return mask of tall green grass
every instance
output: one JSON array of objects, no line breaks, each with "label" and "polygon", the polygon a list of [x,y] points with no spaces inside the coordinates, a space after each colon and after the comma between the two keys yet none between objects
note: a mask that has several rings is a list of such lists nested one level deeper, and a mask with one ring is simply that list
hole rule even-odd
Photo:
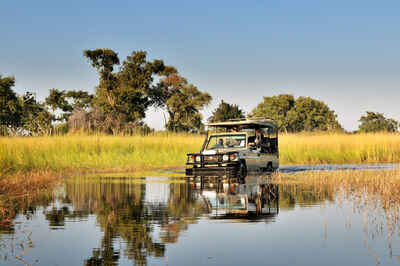
[{"label": "tall green grass", "polygon": [[[183,167],[186,159],[186,153],[199,151],[203,140],[203,136],[195,135],[176,134],[169,135],[131,136],[127,137],[107,136],[73,136],[0,138],[0,173],[6,173],[18,171],[27,172],[34,170],[75,171],[125,171],[148,170],[162,168]],[[394,134],[360,134],[356,135],[336,134],[285,134],[280,136],[280,164],[358,163],[381,163],[400,162],[400,135]]]},{"label": "tall green grass", "polygon": [[280,158],[281,164],[339,164],[356,163],[387,163],[400,162],[400,134],[377,133],[377,134],[291,134],[280,136]]},{"label": "tall green grass", "polygon": [[196,135],[171,135],[169,136],[148,136],[144,137],[140,136],[125,137],[105,136],[73,136],[14,138],[0,138],[0,168],[4,171],[17,171],[15,170],[28,171],[38,169],[55,170],[102,171],[106,170],[111,171],[147,170],[151,169],[182,166],[185,161],[186,156],[186,152],[199,150],[201,144],[202,138]]}]

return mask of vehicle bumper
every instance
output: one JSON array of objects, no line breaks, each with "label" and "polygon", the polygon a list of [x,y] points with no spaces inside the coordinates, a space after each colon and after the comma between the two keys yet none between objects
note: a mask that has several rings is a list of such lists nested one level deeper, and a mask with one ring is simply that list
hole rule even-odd
[{"label": "vehicle bumper", "polygon": [[186,168],[186,175],[189,176],[218,176],[235,177],[239,177],[240,175],[240,170],[239,165],[231,165],[229,166],[225,166],[205,167],[192,167]]}]

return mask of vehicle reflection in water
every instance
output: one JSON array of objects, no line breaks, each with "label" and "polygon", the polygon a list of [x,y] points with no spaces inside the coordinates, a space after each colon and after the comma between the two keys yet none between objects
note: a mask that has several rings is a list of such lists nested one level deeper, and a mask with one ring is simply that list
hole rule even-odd
[{"label": "vehicle reflection in water", "polygon": [[[119,178],[104,178],[95,180],[85,179],[71,180],[50,194],[39,197],[23,209],[17,218],[18,224],[27,223],[36,216],[42,217],[47,224],[41,224],[41,229],[32,229],[32,243],[39,241],[42,247],[44,242],[61,241],[65,246],[74,245],[68,237],[52,239],[52,232],[70,231],[74,223],[84,227],[94,218],[96,225],[102,233],[97,246],[92,248],[92,254],[85,254],[84,265],[113,265],[119,263],[123,258],[133,261],[135,265],[147,265],[149,258],[163,258],[168,244],[177,243],[182,232],[188,230],[191,224],[195,224],[203,217],[208,217],[212,219],[226,219],[230,222],[271,221],[279,213],[278,186],[265,179],[247,177],[243,179],[237,178],[225,179],[210,177],[203,177],[187,181],[181,179],[161,178],[157,179],[145,178],[138,180]],[[17,247],[5,242],[7,235],[15,234],[13,243],[20,233],[21,244],[25,238],[24,234],[29,230],[22,231],[18,227],[5,230],[0,231],[0,242],[4,248],[0,255],[8,257],[7,261],[0,261],[0,265],[8,265],[11,256],[7,252]],[[55,258],[64,256],[62,250],[51,250],[54,258],[48,257],[49,253],[43,250],[33,248],[29,251],[33,257],[37,256],[45,264],[52,264]],[[116,241],[124,243],[119,248],[115,245]],[[22,249],[20,253],[26,252]]]},{"label": "vehicle reflection in water", "polygon": [[211,218],[220,219],[236,219],[237,222],[243,221],[272,220],[279,212],[279,189],[277,184],[273,184],[269,178],[253,177],[244,178],[236,178],[224,179],[217,177],[196,177],[191,183],[199,197],[202,201],[204,208],[208,213]]},{"label": "vehicle reflection in water", "polygon": [[[330,186],[319,184],[282,183],[277,185],[270,176],[248,176],[244,178],[226,178],[209,176],[189,179],[175,178],[85,178],[71,179],[52,193],[41,195],[22,206],[13,227],[0,229],[0,265],[20,265],[23,258],[28,264],[49,265],[186,265],[223,265],[259,265],[264,263],[267,256],[271,265],[309,265],[312,261],[319,265],[346,265],[344,260],[357,258],[358,265],[371,265],[370,255],[363,248],[363,238],[369,239],[374,245],[372,250],[380,257],[381,265],[392,265],[397,262],[387,257],[387,245],[385,236],[379,239],[379,234],[363,235],[364,229],[360,213],[353,213],[358,202],[348,197],[340,198],[341,193]],[[390,249],[400,242],[395,234],[390,236]],[[307,245],[297,245],[296,238],[305,239]],[[290,258],[281,255],[288,250],[294,255]],[[368,210],[370,214],[380,214],[379,210]],[[249,244],[242,246],[236,244],[241,241]],[[309,260],[316,253],[321,255]],[[20,258],[16,259],[17,254],[22,254]],[[208,261],[210,256],[215,262]],[[345,210],[346,216],[341,215]],[[343,228],[344,221],[347,227]]]}]

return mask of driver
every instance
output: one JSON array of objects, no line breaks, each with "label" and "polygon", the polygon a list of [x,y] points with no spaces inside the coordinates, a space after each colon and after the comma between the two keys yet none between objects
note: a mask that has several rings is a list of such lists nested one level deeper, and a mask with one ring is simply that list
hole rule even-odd
[{"label": "driver", "polygon": [[218,140],[218,145],[222,147],[224,147],[224,142],[222,138]]}]

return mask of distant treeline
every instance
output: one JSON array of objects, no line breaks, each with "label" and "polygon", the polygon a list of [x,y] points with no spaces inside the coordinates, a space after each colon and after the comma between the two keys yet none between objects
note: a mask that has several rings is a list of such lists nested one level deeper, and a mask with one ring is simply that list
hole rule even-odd
[{"label": "distant treeline", "polygon": [[[177,68],[167,65],[161,60],[148,61],[146,51],[134,51],[121,62],[117,53],[110,49],[97,49],[95,50],[85,50],[83,54],[98,73],[99,81],[94,94],[79,90],[67,90],[51,89],[44,102],[39,102],[33,93],[29,92],[19,96],[13,89],[15,82],[15,77],[0,77],[0,135],[44,135],[63,134],[77,131],[91,133],[116,134],[145,134],[154,131],[143,122],[147,110],[152,107],[168,112],[168,119],[165,126],[167,131],[178,132],[201,132],[204,127],[200,111],[211,102],[212,98],[209,93],[200,91],[178,72]],[[281,131],[285,132],[320,131],[344,131],[337,119],[337,115],[324,102],[308,97],[299,97],[295,99],[292,95],[285,94],[274,96],[265,97],[247,116],[239,106],[222,101],[207,120],[213,122],[247,117],[254,118],[270,118],[276,121]],[[398,132],[399,123],[395,120],[386,118],[381,113],[368,112],[360,118],[359,132],[376,132],[380,131],[393,132]]]}]

